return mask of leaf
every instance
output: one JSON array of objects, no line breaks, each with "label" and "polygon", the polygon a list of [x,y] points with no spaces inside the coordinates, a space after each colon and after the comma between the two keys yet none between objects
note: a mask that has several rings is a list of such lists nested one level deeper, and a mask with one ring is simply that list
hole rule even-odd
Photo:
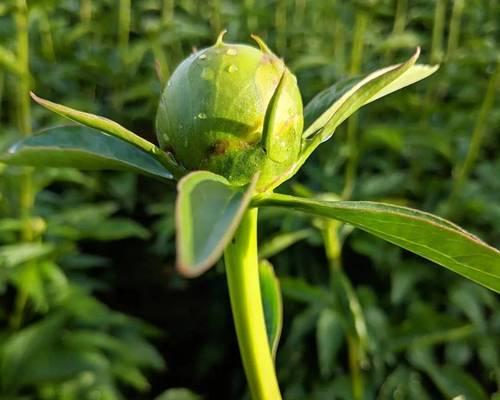
[{"label": "leaf", "polygon": [[271,257],[277,254],[296,243],[314,234],[315,231],[312,229],[307,228],[303,229],[290,232],[286,232],[280,233],[265,241],[263,244],[259,246],[259,257],[262,259]]},{"label": "leaf", "polygon": [[315,215],[333,218],[352,225],[432,261],[492,290],[500,293],[500,252],[464,230],[448,221],[428,213],[408,208],[381,203],[361,201],[342,201],[332,202],[300,198],[292,196],[276,194],[268,194],[255,197],[253,205],[258,206],[279,206],[288,207]]},{"label": "leaf", "polygon": [[323,378],[331,378],[334,368],[337,354],[344,339],[344,333],[341,319],[336,312],[326,307],[320,314],[317,323],[316,336],[317,350],[317,354],[320,372]]},{"label": "leaf", "polygon": [[189,174],[178,183],[178,195],[176,203],[177,247],[177,267],[182,274],[188,277],[198,276],[211,267],[223,253],[224,249],[233,236],[253,193],[256,181],[255,177],[247,187],[234,187],[223,177],[207,171],[197,171]]},{"label": "leaf", "polygon": [[344,79],[336,83],[317,94],[304,108],[304,121],[305,129],[310,126],[338,100],[364,78],[355,77]]},{"label": "leaf", "polygon": [[89,113],[84,112],[40,98],[31,92],[30,94],[34,101],[46,108],[62,116],[93,129],[107,133],[109,135],[116,137],[141,149],[166,167],[172,173],[177,177],[183,175],[183,169],[166,153],[158,147],[115,122],[107,118]]},{"label": "leaf", "polygon": [[303,141],[302,149],[298,159],[292,167],[276,182],[276,186],[287,180],[295,174],[319,145],[330,138],[337,127],[351,115],[363,106],[393,92],[426,78],[437,70],[440,66],[414,65],[421,51],[418,47],[413,56],[404,63],[387,67],[376,71],[361,79],[350,79],[336,84],[317,95],[306,107],[304,111],[305,121],[305,129],[302,135],[303,139],[312,139]]},{"label": "leaf", "polygon": [[310,119],[312,115],[320,115],[316,120],[308,125],[302,137],[307,138],[320,131],[321,142],[328,139],[333,133],[336,127],[361,107],[386,95],[424,79],[436,71],[439,66],[415,65],[421,49],[417,49],[413,56],[404,63],[380,69],[357,81],[351,79],[346,82],[338,83],[320,94],[307,105],[305,110],[306,122]]},{"label": "leaf", "polygon": [[[278,163],[284,163],[290,156],[289,139],[283,138],[283,135],[292,135],[293,133],[283,125],[283,115],[286,115],[292,105],[289,97],[284,95],[284,91],[294,82],[295,78],[285,67],[282,74],[277,87],[274,92],[267,108],[264,122],[263,135],[262,139],[267,156],[272,160]],[[295,117],[289,119],[288,123],[294,124]],[[301,131],[296,134],[300,135]]]},{"label": "leaf", "polygon": [[267,335],[273,358],[275,358],[277,349],[281,334],[283,322],[283,311],[282,300],[279,282],[272,265],[266,260],[262,260],[259,264],[259,271],[260,287],[262,298]]},{"label": "leaf", "polygon": [[154,399],[157,400],[201,400],[201,397],[189,390],[184,388],[173,388],[167,390]]},{"label": "leaf", "polygon": [[332,298],[328,292],[322,288],[316,285],[312,285],[300,278],[290,277],[282,277],[280,280],[283,294],[288,298],[302,303],[315,304],[315,303],[328,304],[332,302]]},{"label": "leaf", "polygon": [[369,337],[367,329],[367,325],[361,304],[351,282],[342,269],[332,269],[331,273],[336,295],[343,314],[342,315],[346,317],[348,323],[346,329],[349,334],[359,342],[359,352],[358,356],[363,362],[366,357],[366,351],[368,347]]},{"label": "leaf", "polygon": [[435,360],[430,348],[414,348],[410,350],[408,358],[414,366],[426,372],[446,398],[454,398],[461,397],[465,399],[484,400],[488,398],[484,390],[477,380],[471,375],[462,370],[450,365],[438,365]]},{"label": "leaf", "polygon": [[53,252],[54,248],[53,246],[47,243],[19,243],[10,245],[2,246],[0,248],[0,267],[4,267],[11,268],[21,264],[41,258],[46,256]]},{"label": "leaf", "polygon": [[34,385],[47,384],[47,382],[56,382],[60,383],[65,380],[69,380],[82,373],[87,372],[91,372],[97,375],[104,375],[109,364],[108,360],[105,356],[98,352],[91,352],[87,349],[83,350],[75,348],[69,349],[64,348],[60,343],[52,343],[31,357],[23,364],[22,369],[23,373],[18,377],[19,380],[18,385]]},{"label": "leaf", "polygon": [[130,171],[170,180],[174,177],[160,162],[149,154],[133,145],[102,132],[82,126],[67,126],[48,129],[37,135],[31,136],[16,143],[5,153],[0,156],[0,162],[16,165],[26,165],[42,167],[73,167],[83,169],[110,169]]},{"label": "leaf", "polygon": [[0,391],[8,392],[10,388],[15,387],[23,377],[23,370],[25,370],[31,359],[44,352],[46,348],[51,347],[58,338],[66,318],[61,314],[58,314],[45,318],[40,322],[32,324],[28,327],[16,332],[3,342],[0,352]]}]

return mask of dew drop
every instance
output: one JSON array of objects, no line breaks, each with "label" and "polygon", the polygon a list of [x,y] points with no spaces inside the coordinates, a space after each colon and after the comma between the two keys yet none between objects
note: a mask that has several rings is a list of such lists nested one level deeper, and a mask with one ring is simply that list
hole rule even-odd
[{"label": "dew drop", "polygon": [[200,60],[204,60],[207,59],[207,55],[205,54],[201,54],[199,57]]},{"label": "dew drop", "polygon": [[226,52],[227,56],[228,55],[234,56],[237,55],[237,50],[233,48],[229,48]]},{"label": "dew drop", "polygon": [[238,67],[236,65],[232,64],[230,65],[226,68],[227,72],[232,73],[236,72],[238,69]]},{"label": "dew drop", "polygon": [[201,75],[202,78],[206,80],[212,80],[214,77],[214,71],[210,68],[206,67],[204,68],[203,69]]},{"label": "dew drop", "polygon": [[207,117],[208,116],[204,113],[199,113],[197,116],[197,118],[202,119],[206,119]]}]

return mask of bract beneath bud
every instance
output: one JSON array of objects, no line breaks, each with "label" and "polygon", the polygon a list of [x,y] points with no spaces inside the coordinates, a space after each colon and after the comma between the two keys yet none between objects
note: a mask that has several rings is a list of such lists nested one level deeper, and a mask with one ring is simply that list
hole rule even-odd
[{"label": "bract beneath bud", "polygon": [[157,136],[162,148],[172,152],[179,163],[189,170],[208,170],[223,176],[236,185],[247,184],[256,173],[261,172],[257,187],[260,191],[271,189],[275,181],[286,172],[296,160],[300,151],[303,122],[303,111],[301,98],[296,79],[286,67],[282,60],[275,56],[259,38],[255,38],[261,50],[245,45],[223,43],[221,36],[214,46],[198,51],[182,62],[173,73],[161,97],[156,120]]}]

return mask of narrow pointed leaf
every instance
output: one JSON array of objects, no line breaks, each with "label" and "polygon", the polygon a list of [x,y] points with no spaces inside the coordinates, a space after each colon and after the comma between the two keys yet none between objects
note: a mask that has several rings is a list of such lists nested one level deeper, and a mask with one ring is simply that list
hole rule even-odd
[{"label": "narrow pointed leaf", "polygon": [[274,236],[262,243],[259,247],[259,258],[263,259],[271,257],[277,254],[291,246],[296,243],[315,234],[315,230],[308,228],[297,230],[298,231],[280,233]]},{"label": "narrow pointed leaf", "polygon": [[177,242],[177,267],[182,274],[188,277],[196,277],[214,265],[222,254],[227,244],[231,240],[248,205],[256,183],[255,179],[246,187],[234,187],[223,177],[207,171],[197,171],[189,174],[178,183],[178,195],[176,205]]},{"label": "narrow pointed leaf", "polygon": [[262,298],[266,328],[269,343],[273,357],[275,358],[278,345],[281,333],[283,321],[283,315],[282,298],[278,279],[274,272],[273,266],[266,260],[262,260],[259,264],[259,272],[260,286]]},{"label": "narrow pointed leaf", "polygon": [[105,169],[131,171],[165,179],[173,179],[172,174],[154,157],[137,147],[120,139],[84,126],[68,126],[49,129],[41,133],[22,140],[15,144],[5,153],[0,156],[0,161],[8,164],[41,167],[71,167],[83,169]]},{"label": "narrow pointed leaf", "polygon": [[352,225],[430,260],[490,289],[500,293],[500,252],[464,230],[450,222],[428,213],[403,207],[380,203],[360,201],[344,201],[332,202],[307,199],[284,195],[272,194],[254,198],[254,206],[284,206],[312,214],[336,219]]},{"label": "narrow pointed leaf", "polygon": [[409,60],[402,64],[390,66],[376,71],[363,78],[353,78],[339,82],[317,95],[304,109],[305,128],[303,134],[302,150],[296,163],[276,182],[276,186],[291,178],[300,168],[319,145],[331,137],[339,125],[360,108],[369,103],[400,89],[426,78],[436,71],[440,66],[414,65],[419,55],[419,48],[415,53]]},{"label": "narrow pointed leaf", "polygon": [[283,146],[288,146],[289,140],[284,140],[281,136],[284,134],[290,134],[289,130],[280,128],[278,124],[282,122],[282,115],[288,112],[289,105],[285,96],[283,96],[283,92],[288,84],[290,79],[294,79],[292,75],[285,68],[277,87],[271,99],[266,113],[263,132],[263,140],[268,157],[274,161],[280,163],[284,162],[288,158],[287,151],[290,150]]},{"label": "narrow pointed leaf", "polygon": [[[419,55],[419,48],[414,55],[405,63],[380,69],[359,80],[352,79],[338,83],[320,94],[309,103],[305,109],[306,129],[302,137],[306,138],[318,133],[321,137],[321,141],[327,140],[333,133],[336,127],[362,106],[407,86],[426,78],[437,70],[438,66],[414,65]],[[311,120],[316,117],[313,123]]]},{"label": "narrow pointed leaf", "polygon": [[152,143],[146,140],[120,125],[114,121],[104,117],[76,110],[66,106],[55,103],[37,96],[31,92],[31,97],[39,104],[51,111],[69,119],[93,129],[101,131],[125,141],[137,147],[150,154],[163,164],[177,177],[183,176],[183,170],[174,160],[170,158],[168,154]]}]

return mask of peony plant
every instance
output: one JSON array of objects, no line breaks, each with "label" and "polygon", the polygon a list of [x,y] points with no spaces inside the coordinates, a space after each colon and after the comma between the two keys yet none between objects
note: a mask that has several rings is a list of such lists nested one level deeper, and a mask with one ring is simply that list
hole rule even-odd
[{"label": "peony plant", "polygon": [[276,400],[281,398],[274,362],[282,324],[282,302],[278,280],[269,261],[259,261],[257,250],[257,215],[260,207],[285,207],[324,218],[331,218],[361,229],[432,261],[496,292],[500,292],[500,252],[451,222],[425,212],[390,204],[362,201],[329,201],[274,193],[276,188],[295,174],[319,145],[330,138],[340,124],[361,107],[384,96],[424,79],[436,71],[438,66],[416,65],[419,49],[405,62],[378,70],[364,77],[341,81],[321,92],[304,109],[296,79],[280,58],[276,56],[260,38],[252,36],[259,47],[224,43],[222,33],[213,46],[196,52],[180,64],[172,75],[161,96],[156,121],[158,147],[109,119],[76,110],[32,95],[37,103],[77,123],[77,125],[50,128],[14,144],[0,159],[3,163],[40,167],[74,167],[84,169],[112,169],[136,172],[168,182],[177,181],[176,221],[177,229],[177,268],[185,277],[196,277],[208,270],[223,254],[234,322],[243,364],[252,398],[257,400]]}]

